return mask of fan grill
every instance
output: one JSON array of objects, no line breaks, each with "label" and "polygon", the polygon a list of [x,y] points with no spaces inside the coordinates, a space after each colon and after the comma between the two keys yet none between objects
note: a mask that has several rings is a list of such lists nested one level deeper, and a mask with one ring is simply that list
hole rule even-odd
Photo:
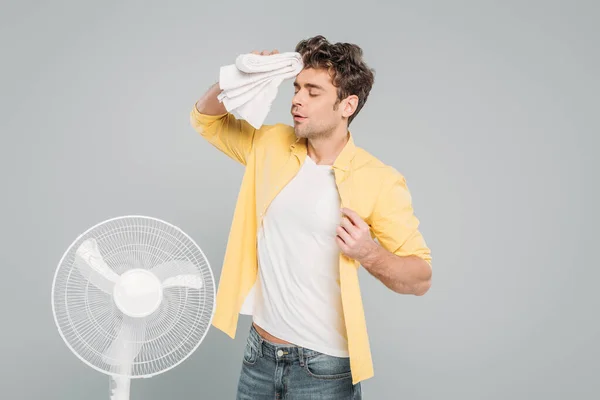
[{"label": "fan grill", "polygon": [[[74,353],[90,366],[102,372],[113,375],[120,375],[120,370],[106,356],[106,351],[116,338],[125,322],[133,327],[134,337],[141,342],[140,352],[126,375],[131,378],[148,377],[172,368],[189,356],[201,342],[209,328],[214,310],[214,279],[208,262],[200,249],[191,238],[171,224],[149,217],[132,216],[116,218],[97,225],[78,237],[65,253],[56,271],[52,292],[53,308],[56,323],[64,340]],[[133,268],[150,269],[160,264],[176,260],[187,261],[188,268],[184,270],[175,263],[166,270],[157,270],[156,275],[167,273],[171,275],[190,273],[189,264],[194,266],[194,273],[202,277],[203,287],[199,289],[184,287],[171,287],[163,289],[163,302],[154,313],[140,320],[133,319],[123,314],[116,306],[111,296],[96,287],[85,278],[74,265],[75,253],[80,244],[91,237],[97,241],[99,250],[106,264],[119,275]]]}]

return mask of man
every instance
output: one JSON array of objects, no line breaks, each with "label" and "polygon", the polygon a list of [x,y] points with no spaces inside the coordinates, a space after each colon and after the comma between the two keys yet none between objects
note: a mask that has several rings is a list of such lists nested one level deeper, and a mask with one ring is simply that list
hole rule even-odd
[{"label": "man", "polygon": [[283,124],[265,125],[257,129],[230,114],[217,99],[220,89],[217,83],[196,103],[191,113],[192,126],[212,145],[246,167],[230,233],[217,296],[217,308],[212,324],[234,338],[239,314],[248,306],[253,319],[244,354],[236,399],[361,399],[361,381],[374,375],[358,281],[358,269],[361,265],[391,290],[401,294],[422,295],[429,290],[432,275],[430,251],[418,229],[419,222],[413,214],[410,194],[403,176],[354,144],[349,125],[364,106],[374,81],[374,76],[363,60],[360,47],[346,43],[331,44],[321,35],[299,42],[295,50],[303,56],[304,68],[295,78],[291,109],[293,127]]}]

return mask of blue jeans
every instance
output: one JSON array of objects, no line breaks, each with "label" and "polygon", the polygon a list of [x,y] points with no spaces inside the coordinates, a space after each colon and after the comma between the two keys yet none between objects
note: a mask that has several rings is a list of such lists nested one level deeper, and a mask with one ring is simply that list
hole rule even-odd
[{"label": "blue jeans", "polygon": [[336,357],[298,346],[272,343],[262,338],[255,328],[251,325],[243,357],[240,376],[238,384],[236,400],[306,400],[310,399],[327,400],[362,400],[360,382],[353,386],[349,358]]}]

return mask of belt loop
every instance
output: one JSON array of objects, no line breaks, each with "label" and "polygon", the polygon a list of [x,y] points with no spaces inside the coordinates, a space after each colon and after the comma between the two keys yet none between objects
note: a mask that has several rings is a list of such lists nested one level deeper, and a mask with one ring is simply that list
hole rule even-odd
[{"label": "belt loop", "polygon": [[304,367],[304,358],[303,349],[302,347],[298,347],[298,352],[300,364],[301,367]]},{"label": "belt loop", "polygon": [[264,342],[263,338],[259,335],[258,351],[259,357],[263,358],[263,342]]}]

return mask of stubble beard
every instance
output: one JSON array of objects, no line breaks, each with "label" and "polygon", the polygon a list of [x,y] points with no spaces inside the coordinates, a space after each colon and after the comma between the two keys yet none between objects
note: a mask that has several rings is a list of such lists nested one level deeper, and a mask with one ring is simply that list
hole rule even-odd
[{"label": "stubble beard", "polygon": [[294,128],[297,138],[304,138],[314,140],[327,138],[331,136],[333,132],[333,128],[320,128],[320,129],[308,126],[300,126],[296,125]]}]

